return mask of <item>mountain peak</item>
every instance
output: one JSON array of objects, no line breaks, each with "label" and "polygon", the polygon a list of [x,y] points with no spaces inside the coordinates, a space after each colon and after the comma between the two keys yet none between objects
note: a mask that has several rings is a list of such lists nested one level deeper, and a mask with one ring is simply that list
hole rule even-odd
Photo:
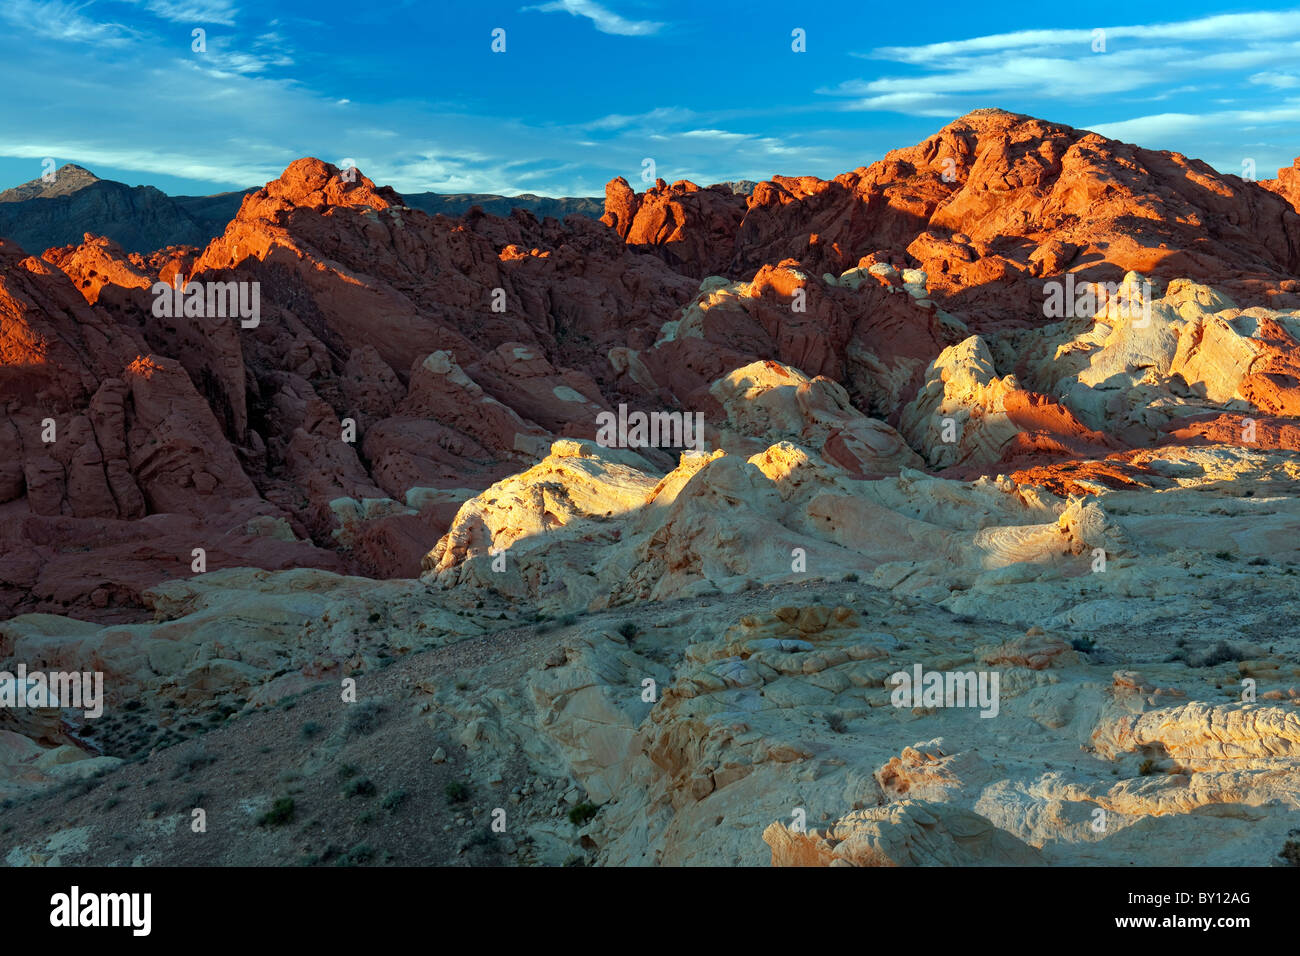
[{"label": "mountain peak", "polygon": [[383,209],[393,205],[405,205],[402,197],[389,187],[378,187],[357,168],[342,169],[313,157],[303,157],[291,163],[277,179],[267,183],[263,189],[250,194],[245,201],[245,209],[260,209],[267,203],[314,207],[329,206],[367,206],[377,209]]},{"label": "mountain peak", "polygon": [[47,181],[44,177],[39,177],[16,187],[0,192],[0,202],[14,202],[40,198],[52,198],[71,194],[101,181],[97,176],[83,167],[69,163],[53,171],[51,179]]}]

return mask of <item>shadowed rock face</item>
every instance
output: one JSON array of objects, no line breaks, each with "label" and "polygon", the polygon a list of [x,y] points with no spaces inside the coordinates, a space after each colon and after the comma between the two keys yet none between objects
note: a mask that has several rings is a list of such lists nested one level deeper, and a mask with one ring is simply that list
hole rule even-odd
[{"label": "shadowed rock face", "polygon": [[[67,165],[54,172],[54,182],[48,184],[39,179],[0,193],[0,235],[26,248],[35,250],[76,242],[86,233],[110,236],[128,252],[147,252],[164,245],[202,245],[221,227],[201,210],[192,211],[152,186],[130,187],[118,182],[100,180],[82,167]],[[217,217],[232,210],[228,208],[215,210]]]},{"label": "shadowed rock face", "polygon": [[[203,246],[220,233],[237,213],[244,197],[255,189],[200,196],[169,196],[152,187],[131,187],[119,182],[102,180],[80,166],[68,164],[54,171],[52,183],[39,179],[0,192],[0,235],[30,250],[74,243],[85,233],[109,238],[130,253],[144,254],[168,246]],[[490,214],[508,216],[514,208],[525,209],[542,218],[576,214],[598,219],[603,207],[599,198],[554,198],[523,194],[512,198],[486,194],[442,194],[429,192],[407,195],[405,203],[431,214],[461,216],[475,206]]]},{"label": "shadowed rock face", "polygon": [[[308,157],[242,197],[219,236],[144,252],[92,233],[35,254],[0,239],[0,659],[105,671],[111,707],[133,698],[177,725],[217,705],[244,714],[225,729],[232,747],[275,701],[411,655],[394,692],[415,733],[464,755],[466,774],[487,785],[516,762],[602,807],[580,844],[594,862],[891,865],[1164,862],[1200,845],[1218,862],[1258,862],[1277,848],[1300,797],[1295,765],[1300,447],[1300,227],[1293,169],[1264,184],[1218,175],[1203,164],[1002,111],[976,111],[922,143],[830,181],[788,176],[757,184],[608,184],[604,218],[426,214],[390,188]],[[27,792],[67,778],[58,766],[135,754],[108,746],[96,757],[74,719],[44,712],[5,730],[0,791]],[[994,717],[891,700],[889,678],[912,669],[998,672],[1001,700]],[[596,444],[599,421],[633,412],[703,417],[703,448]],[[154,308],[190,283],[257,287],[258,318]],[[528,653],[477,656],[450,680],[437,649],[517,623]],[[563,862],[576,831],[549,808],[529,816],[540,862]],[[1050,282],[1113,283],[1089,312],[1056,314],[1045,306]],[[73,169],[58,196],[23,187],[5,206],[74,201],[98,186]],[[1257,681],[1258,699],[1241,700],[1242,678]]]}]

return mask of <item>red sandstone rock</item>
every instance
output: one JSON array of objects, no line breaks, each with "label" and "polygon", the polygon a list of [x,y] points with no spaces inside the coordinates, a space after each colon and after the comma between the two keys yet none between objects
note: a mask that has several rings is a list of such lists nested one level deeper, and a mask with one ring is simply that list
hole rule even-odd
[{"label": "red sandstone rock", "polygon": [[[139,613],[139,591],[166,577],[188,574],[191,548],[206,547],[210,567],[311,565],[376,575],[413,575],[452,517],[460,489],[481,489],[539,459],[556,436],[592,436],[596,412],[618,405],[721,413],[708,388],[717,378],[757,360],[773,360],[843,384],[860,411],[895,424],[939,351],[970,333],[1040,324],[1043,282],[1072,269],[1085,279],[1115,279],[1130,268],[1160,279],[1185,276],[1224,290],[1241,304],[1300,305],[1299,165],[1264,183],[1245,183],[1195,162],[1002,111],[975,111],[919,144],[836,178],[774,177],[745,197],[680,181],[638,194],[621,178],[608,184],[603,223],[470,213],[456,220],[408,209],[394,191],[314,159],[301,159],[245,201],[223,235],[201,250],[176,247],[140,257],[97,237],[32,258],[0,239],[0,515],[4,520],[0,610],[61,610],[108,619]],[[1061,493],[1154,480],[1107,435],[1084,427],[1064,406],[1033,392],[1015,392],[1004,411],[1020,432],[996,466]],[[1299,346],[1284,322],[1260,317],[1253,335],[1260,349],[1241,387],[1265,447],[1297,449],[1291,417],[1300,407]],[[259,282],[261,315],[256,328],[222,317],[154,317],[152,283],[189,280]],[[703,310],[697,335],[661,336],[701,294],[699,279],[718,273],[748,283],[744,292]],[[1235,439],[1245,414],[1184,417],[1162,440],[1191,444]],[[906,287],[900,268],[926,271],[929,289]],[[47,417],[58,424],[57,442],[40,440]],[[849,454],[832,435],[830,455]]]},{"label": "red sandstone rock", "polygon": [[934,298],[949,311],[960,311],[976,332],[1041,315],[1041,279],[1076,267],[1088,281],[1116,281],[1130,269],[1163,280],[1187,275],[1226,291],[1241,303],[1286,308],[1300,303],[1282,284],[1300,271],[1300,214],[1296,213],[1297,168],[1280,171],[1277,181],[1253,183],[1218,173],[1204,163],[1176,154],[1143,149],[1072,128],[998,110],[976,110],[916,146],[891,151],[881,161],[826,181],[777,177],[756,187],[734,237],[704,238],[726,220],[710,213],[715,201],[685,182],[635,195],[617,180],[607,191],[607,217],[628,241],[656,249],[673,263],[694,247],[705,250],[689,274],[719,273],[741,278],[764,264],[792,257],[812,273],[844,271],[863,256],[881,249],[906,250],[910,263],[929,272]]}]

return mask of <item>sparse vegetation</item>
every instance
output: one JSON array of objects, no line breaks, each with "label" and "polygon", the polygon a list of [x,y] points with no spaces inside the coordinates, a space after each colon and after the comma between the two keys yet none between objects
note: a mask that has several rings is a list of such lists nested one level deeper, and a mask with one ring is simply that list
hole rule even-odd
[{"label": "sparse vegetation", "polygon": [[568,812],[568,819],[573,825],[581,827],[590,821],[596,814],[599,808],[595,805],[589,802],[584,801],[577,804]]},{"label": "sparse vegetation", "polygon": [[353,779],[346,784],[343,790],[344,794],[349,798],[358,796],[365,797],[373,796],[376,792],[376,788],[372,781],[367,778],[362,777]]},{"label": "sparse vegetation", "polygon": [[295,801],[290,797],[283,797],[276,800],[268,811],[260,816],[257,822],[258,827],[277,827],[285,825],[292,820],[295,810]]},{"label": "sparse vegetation", "polygon": [[371,734],[382,724],[386,709],[383,704],[376,701],[365,701],[350,705],[346,725],[347,731],[350,735],[354,734],[363,736]]},{"label": "sparse vegetation", "polygon": [[323,725],[315,721],[309,720],[304,723],[300,729],[300,737],[304,740],[310,740],[322,733],[325,729]]},{"label": "sparse vegetation", "polygon": [[628,641],[633,641],[639,632],[639,627],[634,621],[626,620],[618,626],[617,633]]},{"label": "sparse vegetation", "polygon": [[1239,661],[1245,658],[1240,650],[1229,645],[1222,640],[1212,645],[1196,647],[1184,647],[1172,656],[1171,660],[1180,660],[1184,662],[1190,667],[1212,667],[1226,663]]},{"label": "sparse vegetation", "polygon": [[394,812],[407,798],[406,790],[398,789],[388,792],[381,802],[381,806],[385,809]]},{"label": "sparse vegetation", "polygon": [[445,785],[444,792],[449,803],[460,803],[468,800],[470,793],[470,788],[464,783],[460,781],[450,781]]},{"label": "sparse vegetation", "polygon": [[[1283,860],[1289,865],[1300,867],[1300,839],[1291,838],[1286,841],[1281,851],[1278,855]],[[1300,836],[1300,831],[1292,830],[1287,837],[1293,837]]]},{"label": "sparse vegetation", "polygon": [[338,866],[355,866],[370,861],[375,855],[374,849],[367,844],[362,843],[355,846],[338,856],[334,864]]},{"label": "sparse vegetation", "polygon": [[194,771],[216,762],[218,757],[208,754],[203,748],[195,748],[182,755],[176,765],[173,775],[173,779],[185,779]]}]

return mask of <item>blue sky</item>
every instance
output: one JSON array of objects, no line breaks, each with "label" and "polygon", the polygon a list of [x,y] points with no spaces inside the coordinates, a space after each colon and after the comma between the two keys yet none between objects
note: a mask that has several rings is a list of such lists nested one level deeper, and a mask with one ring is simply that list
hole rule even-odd
[{"label": "blue sky", "polygon": [[[0,0],[0,187],[37,178],[44,158],[78,163],[105,177],[179,193],[202,194],[264,183],[300,155],[352,161],[371,178],[405,191],[602,195],[605,182],[620,174],[639,187],[644,158],[653,158],[658,176],[701,182],[805,174],[829,177],[878,159],[886,150],[918,142],[970,108],[997,106],[1204,159],[1223,171],[1241,173],[1243,160],[1253,159],[1261,179],[1300,154],[1300,7],[1264,3],[1245,8],[1195,2],[983,5],[951,2],[908,4],[582,0],[446,3],[310,0]],[[791,51],[794,29],[806,30],[806,52]],[[495,28],[505,29],[505,53],[490,50]],[[206,30],[206,52],[192,51],[194,29]],[[1105,52],[1093,52],[1096,29],[1105,30]]]}]

